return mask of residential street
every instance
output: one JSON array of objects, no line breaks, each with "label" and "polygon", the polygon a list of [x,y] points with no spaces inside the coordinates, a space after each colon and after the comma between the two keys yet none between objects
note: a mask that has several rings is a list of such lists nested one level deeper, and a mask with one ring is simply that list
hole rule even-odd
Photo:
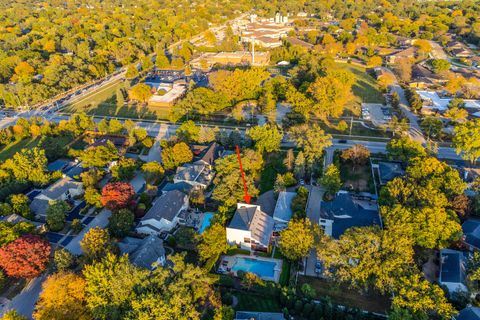
[{"label": "residential street", "polygon": [[[314,225],[319,223],[320,214],[321,200],[323,197],[324,191],[320,187],[314,186],[307,186],[310,191],[309,199],[307,204],[307,208],[306,210],[307,216]],[[315,272],[316,254],[315,250],[313,249],[310,254],[310,256],[306,258],[304,263],[305,267],[305,275],[310,276],[318,276]]]},{"label": "residential street", "polygon": [[28,319],[32,319],[32,316],[36,302],[37,301],[42,288],[43,283],[47,277],[47,274],[44,274],[34,279],[16,296],[5,306],[3,310],[0,310],[0,316],[11,309],[15,309],[20,314],[28,318]]}]

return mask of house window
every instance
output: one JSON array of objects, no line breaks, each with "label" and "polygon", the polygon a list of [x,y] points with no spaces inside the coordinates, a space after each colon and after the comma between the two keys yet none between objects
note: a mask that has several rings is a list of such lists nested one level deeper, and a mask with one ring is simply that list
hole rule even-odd
[{"label": "house window", "polygon": [[244,238],[244,243],[250,243],[251,239],[250,241],[250,238]]}]

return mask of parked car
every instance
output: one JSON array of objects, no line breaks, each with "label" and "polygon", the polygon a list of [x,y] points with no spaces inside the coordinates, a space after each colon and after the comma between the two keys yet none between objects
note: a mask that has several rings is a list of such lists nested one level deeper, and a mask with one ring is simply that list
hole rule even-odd
[{"label": "parked car", "polygon": [[300,179],[299,182],[300,185],[303,186],[305,185],[305,181],[302,179]]},{"label": "parked car", "polygon": [[348,141],[344,139],[340,139],[342,140],[338,140],[338,143],[342,144],[346,144]]},{"label": "parked car", "polygon": [[321,261],[317,260],[315,264],[315,273],[319,274],[322,273],[323,269],[323,266]]}]

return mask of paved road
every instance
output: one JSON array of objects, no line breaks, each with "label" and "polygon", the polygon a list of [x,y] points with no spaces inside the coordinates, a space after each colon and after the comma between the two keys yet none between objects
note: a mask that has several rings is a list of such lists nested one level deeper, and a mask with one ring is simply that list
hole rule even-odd
[{"label": "paved road", "polygon": [[42,283],[47,279],[47,274],[44,274],[34,279],[16,296],[5,306],[3,310],[0,310],[0,316],[12,309],[14,309],[20,314],[28,318],[28,319],[32,319],[32,315],[35,307],[36,302],[42,289]]},{"label": "paved road", "polygon": [[[320,213],[321,201],[322,200],[324,191],[320,187],[314,186],[308,186],[310,193],[306,211],[308,217],[312,223],[318,225],[320,217]],[[304,262],[305,268],[305,275],[310,276],[318,276],[315,272],[315,264],[317,259],[316,256],[316,252],[313,248],[310,253],[310,255],[306,258]]]},{"label": "paved road", "polygon": [[419,120],[418,116],[411,111],[403,89],[400,85],[396,84],[391,86],[392,92],[397,92],[400,98],[400,107],[404,115],[408,118],[410,123],[410,127],[408,132],[411,138],[416,141],[420,142],[421,144],[425,144],[426,142],[422,132],[419,124]]}]

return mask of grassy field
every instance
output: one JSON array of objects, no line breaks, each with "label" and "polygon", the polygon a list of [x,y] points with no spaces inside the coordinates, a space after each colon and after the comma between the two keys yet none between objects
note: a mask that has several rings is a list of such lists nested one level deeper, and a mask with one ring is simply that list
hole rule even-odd
[{"label": "grassy field", "polygon": [[122,94],[125,95],[130,85],[126,82],[119,81],[108,85],[90,94],[85,96],[62,109],[61,112],[72,113],[85,112],[88,114],[102,116],[112,116],[145,119],[168,119],[168,110],[163,109],[151,108],[147,106],[141,106],[137,105],[125,104],[125,98],[121,98]]},{"label": "grassy field", "polygon": [[352,90],[356,98],[355,100],[355,104],[363,103],[384,103],[385,101],[383,96],[379,88],[375,79],[371,75],[367,73],[365,68],[358,66],[345,63],[336,63],[337,67],[340,68],[345,69],[353,73],[356,77],[356,81],[353,86]]},{"label": "grassy field", "polygon": [[372,312],[385,313],[390,309],[390,301],[387,297],[374,293],[367,295],[363,295],[356,291],[352,290],[345,286],[340,285],[317,278],[300,276],[298,278],[298,285],[300,288],[302,284],[307,283],[315,289],[317,294],[317,298],[326,297],[330,297],[335,303],[351,307],[355,307]]},{"label": "grassy field", "polygon": [[269,312],[280,312],[281,308],[279,302],[272,297],[269,297],[264,295],[260,295],[253,293],[234,292],[234,294],[238,299],[238,305],[234,308],[238,311],[246,311]]},{"label": "grassy field", "polygon": [[[14,142],[10,144],[5,146],[4,148],[0,149],[0,161],[4,161],[12,157],[16,153],[24,149],[31,149],[39,145],[40,140],[40,136],[35,138],[29,138]],[[64,146],[71,142],[72,138],[68,136],[59,136],[55,138],[60,145]]]}]

